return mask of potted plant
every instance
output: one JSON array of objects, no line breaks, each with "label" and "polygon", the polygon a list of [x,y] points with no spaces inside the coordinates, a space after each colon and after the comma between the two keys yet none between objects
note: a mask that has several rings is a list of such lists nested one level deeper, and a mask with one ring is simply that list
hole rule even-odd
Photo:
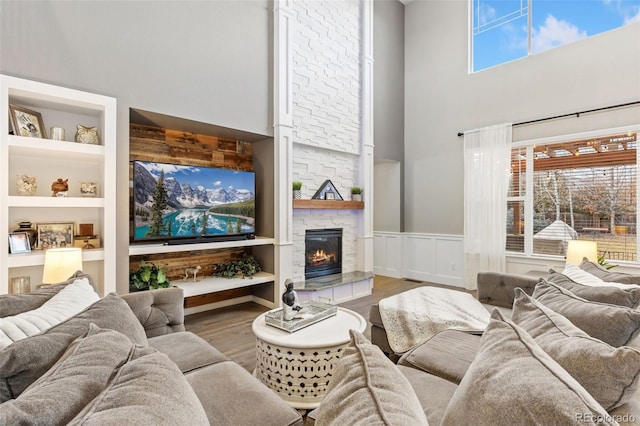
[{"label": "potted plant", "polygon": [[162,272],[158,266],[151,262],[147,262],[141,261],[138,270],[130,270],[129,281],[129,288],[131,292],[170,287],[170,281],[163,271]]},{"label": "potted plant", "polygon": [[359,187],[352,187],[351,190],[351,197],[352,201],[362,201],[362,189]]},{"label": "potted plant", "polygon": [[302,182],[293,182],[292,186],[293,188],[293,199],[301,199],[301,192]]},{"label": "potted plant", "polygon": [[229,261],[214,265],[214,275],[227,278],[252,278],[256,273],[261,271],[261,267],[253,255],[246,255],[242,259],[234,260],[229,260]]}]

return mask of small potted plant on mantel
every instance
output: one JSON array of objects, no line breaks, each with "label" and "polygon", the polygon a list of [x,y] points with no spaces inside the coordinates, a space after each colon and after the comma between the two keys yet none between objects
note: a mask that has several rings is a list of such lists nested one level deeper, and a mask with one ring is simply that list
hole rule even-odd
[{"label": "small potted plant on mantel", "polygon": [[301,192],[302,182],[293,182],[292,186],[293,188],[293,199],[301,199]]},{"label": "small potted plant on mantel", "polygon": [[359,187],[352,187],[351,190],[351,197],[352,201],[362,201],[362,189]]}]

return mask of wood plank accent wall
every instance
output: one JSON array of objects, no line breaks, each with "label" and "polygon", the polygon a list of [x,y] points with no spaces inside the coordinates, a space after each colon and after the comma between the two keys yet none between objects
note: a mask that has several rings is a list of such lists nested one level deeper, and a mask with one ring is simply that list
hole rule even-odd
[{"label": "wood plank accent wall", "polygon": [[[129,180],[133,179],[133,160],[197,166],[206,166],[237,170],[253,171],[251,143],[212,136],[131,123],[130,128]],[[202,269],[197,276],[212,276],[215,264],[242,258],[244,254],[251,254],[250,248],[231,248],[142,255],[130,257],[130,269],[137,269],[141,260],[155,263],[165,272],[171,281],[184,279],[184,268],[200,265]],[[130,189],[130,228],[133,233],[133,190]]]},{"label": "wood plank accent wall", "polygon": [[[252,158],[252,144],[245,142],[221,138],[214,136],[197,134],[175,130],[134,124],[130,124],[130,162],[135,160],[159,162],[186,165],[219,167],[228,169],[249,171],[253,171]],[[132,179],[132,166],[130,172],[130,179]]]},{"label": "wood plank accent wall", "polygon": [[185,274],[185,268],[200,265],[202,269],[198,272],[198,278],[210,276],[214,273],[215,265],[230,260],[239,260],[246,254],[252,254],[247,248],[240,247],[238,248],[200,250],[181,252],[140,255],[130,257],[130,269],[137,269],[141,261],[152,262],[158,266],[168,277],[171,281],[183,279]]}]

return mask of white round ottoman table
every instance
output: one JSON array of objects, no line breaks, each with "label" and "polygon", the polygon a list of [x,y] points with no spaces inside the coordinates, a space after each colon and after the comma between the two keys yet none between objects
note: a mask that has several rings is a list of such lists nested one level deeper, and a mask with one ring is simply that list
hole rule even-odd
[{"label": "white round ottoman table", "polygon": [[252,323],[252,330],[257,339],[256,348],[257,359],[254,375],[293,407],[299,409],[316,409],[323,398],[337,362],[346,344],[350,341],[349,329],[365,332],[367,324],[365,319],[357,313],[338,306],[336,315],[291,333],[266,324],[264,316],[278,309],[261,314]]}]

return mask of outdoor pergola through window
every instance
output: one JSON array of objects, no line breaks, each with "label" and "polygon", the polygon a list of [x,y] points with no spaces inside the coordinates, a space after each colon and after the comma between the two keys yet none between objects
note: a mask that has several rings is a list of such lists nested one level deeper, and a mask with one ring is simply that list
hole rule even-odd
[{"label": "outdoor pergola through window", "polygon": [[627,132],[570,141],[546,144],[514,146],[512,150],[511,175],[508,198],[506,251],[565,256],[568,241],[572,239],[593,240],[597,242],[599,255],[604,255],[606,259],[632,261],[637,260],[637,132]]}]

